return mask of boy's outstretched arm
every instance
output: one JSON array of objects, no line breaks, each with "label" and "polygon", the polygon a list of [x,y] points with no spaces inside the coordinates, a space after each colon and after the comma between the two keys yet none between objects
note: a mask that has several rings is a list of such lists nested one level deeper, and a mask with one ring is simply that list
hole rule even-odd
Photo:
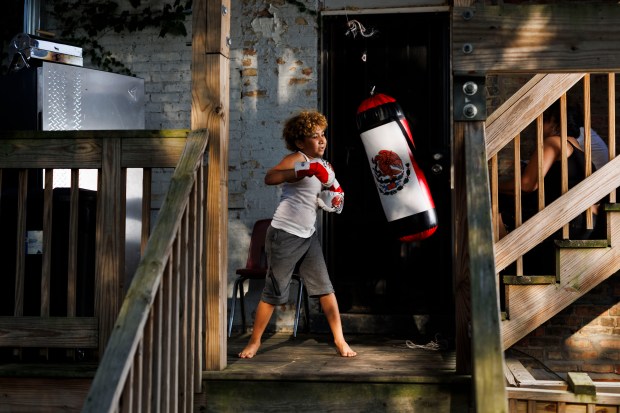
[{"label": "boy's outstretched arm", "polygon": [[295,171],[295,163],[306,159],[299,153],[293,153],[284,157],[279,164],[270,169],[266,174],[264,180],[265,184],[270,185],[277,185],[286,182],[295,182],[304,178],[297,178]]}]

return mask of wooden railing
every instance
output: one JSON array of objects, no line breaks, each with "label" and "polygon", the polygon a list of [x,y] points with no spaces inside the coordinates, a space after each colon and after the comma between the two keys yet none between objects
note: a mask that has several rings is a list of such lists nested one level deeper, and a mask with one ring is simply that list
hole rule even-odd
[{"label": "wooden railing", "polygon": [[[536,75],[522,89],[487,118],[486,144],[491,174],[491,184],[492,214],[494,224],[496,269],[498,273],[516,260],[516,275],[523,275],[522,256],[562,227],[564,239],[568,237],[568,225],[570,221],[609,194],[610,202],[615,202],[615,190],[620,184],[620,178],[616,172],[620,166],[617,161],[611,161],[594,174],[587,168],[590,164],[591,156],[590,125],[590,78],[588,74],[578,73]],[[578,81],[583,81],[583,98],[585,141],[584,148],[586,163],[586,179],[570,190],[566,190],[566,154],[563,160],[563,195],[553,203],[545,206],[544,197],[539,197],[539,212],[525,222],[521,222],[520,171],[520,135],[532,122],[536,122],[537,147],[542,149],[542,112],[559,98],[563,103],[563,110],[566,114],[566,94]],[[499,179],[498,162],[498,152],[512,141],[514,149],[515,215],[515,225],[516,229],[503,238],[499,239],[498,183]],[[611,72],[608,76],[608,110],[609,126],[608,143],[610,160],[615,159],[615,74]],[[542,168],[542,157],[539,157],[539,175]],[[566,133],[564,128],[563,146],[566,146]],[[540,181],[539,194],[544,191]]]},{"label": "wooden railing", "polygon": [[167,195],[131,285],[128,291],[83,408],[83,412],[110,412],[193,411],[193,394],[200,386],[202,366],[202,319],[204,259],[203,254],[205,213],[203,160],[207,142],[206,129],[190,133],[182,156],[171,180]]},{"label": "wooden railing", "polygon": [[[0,307],[0,347],[12,347],[17,357],[22,358],[22,346],[36,347],[48,358],[48,348],[66,348],[71,359],[76,349],[91,351],[95,361],[100,357],[116,319],[125,290],[125,268],[126,176],[128,168],[139,168],[143,173],[142,210],[142,240],[146,239],[150,230],[151,196],[151,168],[172,168],[176,166],[186,142],[187,130],[142,131],[92,131],[40,132],[24,131],[0,132],[0,220],[2,239],[3,266],[0,287],[2,296]],[[78,186],[80,170],[97,169],[96,191],[81,190]],[[54,169],[71,169],[70,188],[52,188]],[[29,230],[34,239],[37,251],[28,251],[24,242]]]}]

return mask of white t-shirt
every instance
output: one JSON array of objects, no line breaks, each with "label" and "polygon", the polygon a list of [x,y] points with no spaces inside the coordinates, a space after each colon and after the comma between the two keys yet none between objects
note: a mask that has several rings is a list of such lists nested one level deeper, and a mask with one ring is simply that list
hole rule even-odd
[{"label": "white t-shirt", "polygon": [[293,183],[284,182],[282,188],[282,193],[279,204],[274,214],[271,225],[275,228],[280,229],[297,236],[304,238],[309,238],[315,231],[315,227],[317,212],[317,197],[322,189],[322,185],[318,178],[310,176]]},{"label": "white t-shirt", "polygon": [[[597,133],[597,132],[591,129],[591,149],[592,161],[598,170],[609,161],[609,152],[607,144],[604,141]],[[577,139],[583,150],[584,148],[584,128],[580,126],[580,135]]]}]

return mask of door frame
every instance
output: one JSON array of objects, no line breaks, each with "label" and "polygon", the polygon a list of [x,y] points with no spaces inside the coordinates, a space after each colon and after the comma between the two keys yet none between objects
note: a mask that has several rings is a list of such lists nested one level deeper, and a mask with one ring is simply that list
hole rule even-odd
[{"label": "door frame", "polygon": [[[452,104],[452,75],[449,64],[451,59],[450,50],[445,50],[448,66],[446,76],[445,95],[444,99],[447,106],[445,120],[445,132],[447,141],[446,155],[450,157],[448,164],[451,170],[444,173],[450,174],[447,178],[450,203],[450,223],[442,223],[447,227],[446,231],[450,232],[450,255],[452,262],[454,257],[454,192],[452,171],[453,167],[453,153],[452,113],[450,109]],[[329,16],[346,16],[354,19],[356,15],[399,14],[415,14],[439,12],[447,14],[447,26],[445,30],[449,37],[445,47],[450,48],[449,36],[450,28],[450,20],[449,16],[450,6],[439,6],[406,7],[392,8],[369,8],[354,10],[325,10],[321,12],[319,19]],[[328,115],[327,97],[328,89],[326,77],[329,73],[329,64],[325,58],[326,48],[324,32],[319,32],[319,41],[320,71],[319,96],[319,107]],[[330,246],[330,217],[319,216],[319,228],[324,250],[328,257]],[[453,262],[449,269],[453,281],[455,268]],[[452,293],[446,291],[445,295]]]}]

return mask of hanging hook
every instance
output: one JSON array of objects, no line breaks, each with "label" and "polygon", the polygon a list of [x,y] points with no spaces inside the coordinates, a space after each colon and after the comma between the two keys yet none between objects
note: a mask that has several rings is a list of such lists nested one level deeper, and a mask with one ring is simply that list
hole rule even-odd
[{"label": "hanging hook", "polygon": [[347,20],[348,29],[345,35],[351,34],[354,39],[358,33],[363,37],[370,37],[377,33],[373,28],[368,34],[366,29],[358,20]]}]

